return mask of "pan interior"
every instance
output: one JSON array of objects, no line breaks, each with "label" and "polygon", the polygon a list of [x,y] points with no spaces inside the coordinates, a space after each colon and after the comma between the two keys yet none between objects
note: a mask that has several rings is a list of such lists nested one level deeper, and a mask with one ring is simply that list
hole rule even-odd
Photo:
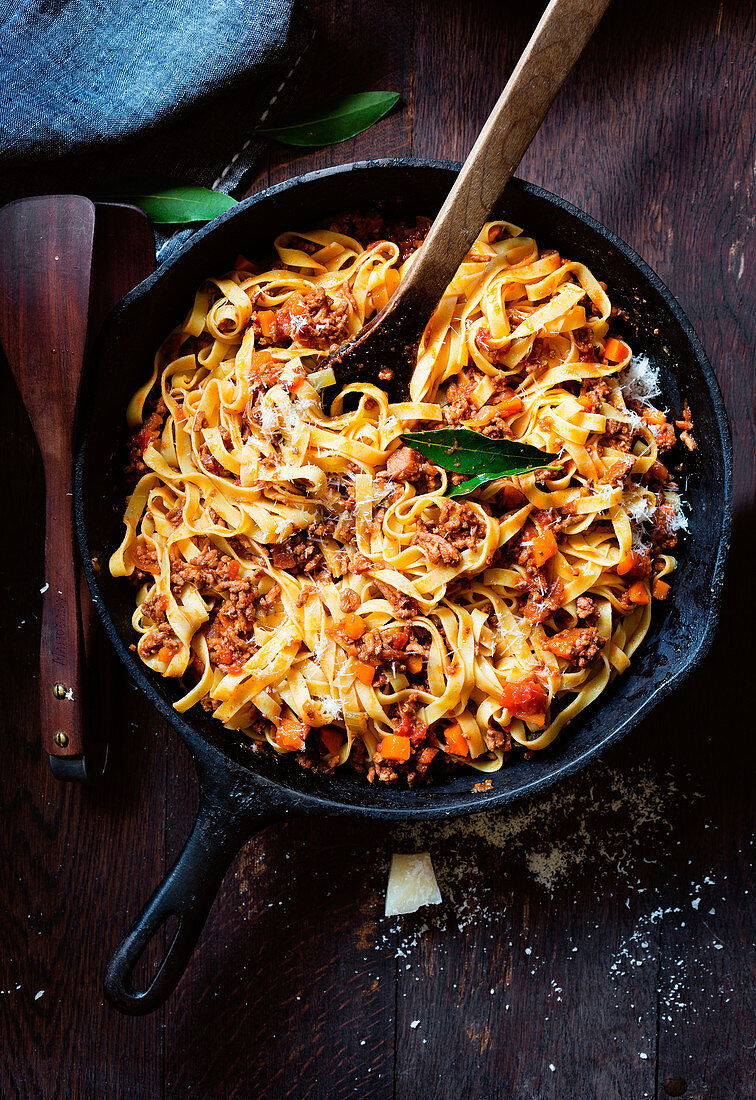
[{"label": "pan interior", "polygon": [[507,802],[544,787],[578,767],[630,729],[702,658],[714,632],[729,523],[729,438],[721,399],[708,363],[682,312],[653,273],[623,244],[583,213],[537,187],[514,180],[495,214],[523,227],[542,247],[557,248],[563,256],[586,263],[608,285],[610,298],[628,317],[616,327],[636,351],[662,367],[663,405],[676,411],[689,402],[699,449],[686,456],[679,477],[690,529],[681,542],[672,591],[665,604],[656,603],[651,628],[625,676],[619,678],[544,751],[492,773],[493,789],[483,795],[472,792],[479,775],[468,770],[446,785],[409,791],[371,786],[359,775],[315,776],[290,759],[250,753],[246,739],[225,729],[198,707],[182,717],[170,705],[181,692],[143,666],[130,651],[134,592],[130,585],[110,576],[106,563],[121,537],[123,503],[118,457],[126,406],[134,390],[148,377],[156,347],[187,310],[197,285],[209,274],[225,271],[239,252],[251,257],[269,250],[273,236],[286,229],[306,229],[319,219],[349,211],[383,210],[387,215],[435,215],[453,180],[456,167],[429,162],[392,161],[343,166],[296,179],[246,201],[195,235],[182,253],[128,296],[111,318],[98,345],[83,418],[84,434],[77,468],[76,509],[85,566],[95,602],[110,637],[133,677],[196,752],[239,764],[252,787],[275,787],[305,810],[326,806],[395,817],[451,815]]}]

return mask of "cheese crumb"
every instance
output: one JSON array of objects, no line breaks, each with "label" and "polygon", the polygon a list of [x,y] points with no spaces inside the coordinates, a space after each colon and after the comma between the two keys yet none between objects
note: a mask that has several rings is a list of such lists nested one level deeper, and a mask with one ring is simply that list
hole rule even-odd
[{"label": "cheese crumb", "polygon": [[391,916],[416,912],[421,906],[440,904],[442,900],[429,852],[411,854],[394,854],[392,857],[385,903],[385,916]]},{"label": "cheese crumb", "polygon": [[417,1019],[410,1022],[410,1028],[415,1029],[420,1025],[420,1021],[421,1020]]}]

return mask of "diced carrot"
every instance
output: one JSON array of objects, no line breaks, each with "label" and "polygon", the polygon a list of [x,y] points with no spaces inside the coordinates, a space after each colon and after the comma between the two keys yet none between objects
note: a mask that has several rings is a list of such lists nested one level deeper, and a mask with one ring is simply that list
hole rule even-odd
[{"label": "diced carrot", "polygon": [[422,671],[423,665],[423,660],[421,655],[417,654],[413,654],[407,658],[407,666],[410,673],[417,675]]},{"label": "diced carrot", "polygon": [[293,718],[284,718],[280,722],[276,732],[276,741],[279,746],[288,751],[300,751],[304,746],[304,741],[309,731],[310,727],[305,724],[300,722]]},{"label": "diced carrot", "polygon": [[320,729],[320,737],[322,742],[330,755],[334,755],[339,752],[343,743],[343,737],[340,731],[336,730],[333,727],[327,726]]},{"label": "diced carrot", "polygon": [[607,360],[611,362],[620,362],[627,358],[630,353],[630,349],[624,342],[612,337],[605,341],[604,350],[604,355]]},{"label": "diced carrot", "polygon": [[444,733],[447,749],[447,751],[455,755],[461,756],[465,756],[469,755],[469,747],[461,727],[459,723],[455,723],[445,729]]},{"label": "diced carrot", "polygon": [[181,422],[185,421],[186,417],[186,412],[182,403],[181,405],[177,405],[176,410],[174,416],[176,420]]},{"label": "diced carrot", "polygon": [[664,600],[667,596],[670,590],[670,585],[660,579],[654,581],[652,589],[653,597],[659,600]]},{"label": "diced carrot", "polygon": [[532,554],[535,564],[539,567],[556,554],[557,550],[557,544],[556,539],[553,533],[550,529],[545,529],[536,535],[531,542]]},{"label": "diced carrot", "polygon": [[592,408],[593,404],[593,398],[591,394],[586,394],[577,398],[578,403],[585,409],[588,410]]},{"label": "diced carrot", "polygon": [[355,669],[356,675],[360,682],[367,686],[372,685],[376,670],[373,666],[365,662],[357,661],[355,663]]},{"label": "diced carrot", "polygon": [[338,631],[353,640],[357,640],[361,638],[366,630],[366,626],[363,620],[357,614],[347,614],[338,625]]},{"label": "diced carrot", "polygon": [[174,654],[170,648],[164,646],[159,649],[158,654],[157,653],[158,658],[161,662],[170,663]]},{"label": "diced carrot", "polygon": [[273,340],[275,336],[275,323],[276,311],[272,310],[260,310],[257,314],[257,319],[264,337],[268,340]]},{"label": "diced carrot", "polygon": [[637,556],[634,551],[631,550],[619,563],[616,568],[616,572],[620,575],[625,575],[633,569],[637,563]]},{"label": "diced carrot", "polygon": [[649,595],[646,587],[643,581],[635,581],[627,590],[630,601],[636,604],[644,605],[649,603]]},{"label": "diced carrot", "polygon": [[506,416],[511,416],[522,412],[523,408],[523,402],[519,397],[514,396],[502,402],[498,407],[504,414]]},{"label": "diced carrot", "polygon": [[381,757],[385,760],[389,760],[397,762],[404,762],[408,760],[411,752],[411,744],[409,738],[390,734],[386,734],[382,739],[380,746]]}]

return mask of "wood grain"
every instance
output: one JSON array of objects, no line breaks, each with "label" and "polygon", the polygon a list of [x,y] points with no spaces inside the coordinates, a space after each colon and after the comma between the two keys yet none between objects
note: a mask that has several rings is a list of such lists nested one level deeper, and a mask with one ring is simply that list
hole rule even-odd
[{"label": "wood grain", "polygon": [[[196,793],[187,754],[119,679],[114,692],[116,766],[101,793],[67,795],[45,781],[35,748],[34,651],[42,545],[31,530],[2,543],[4,637],[13,640],[4,667],[8,751],[0,780],[5,811],[0,873],[2,911],[0,1032],[0,1094],[12,1097],[197,1097],[201,1100],[368,1097],[506,1100],[667,1097],[664,1082],[683,1078],[686,1098],[746,1097],[753,1093],[752,875],[748,700],[732,705],[734,685],[750,684],[751,574],[755,442],[752,371],[754,247],[752,174],[754,13],[745,0],[722,4],[660,0],[646,19],[630,0],[614,1],[522,163],[519,173],[582,206],[620,234],[654,266],[690,315],[720,378],[734,431],[738,509],[727,597],[716,651],[696,677],[611,755],[544,798],[493,823],[504,838],[497,848],[462,822],[433,832],[321,821],[270,828],[245,847],[218,899],[191,970],[162,1016],[124,1021],[101,1005],[100,981],[106,957],[188,832]],[[306,156],[275,147],[254,185],[257,189],[314,166],[379,155],[464,156],[542,11],[541,4],[414,0],[413,5],[317,0],[323,59],[306,94],[312,97],[378,87],[401,90],[405,107],[353,141]],[[381,900],[390,853],[429,847],[444,888],[445,905],[401,922],[382,918]],[[41,474],[24,417],[6,381],[0,459],[25,470],[11,503],[18,510],[41,500]],[[478,899],[473,920],[462,903]]]}]

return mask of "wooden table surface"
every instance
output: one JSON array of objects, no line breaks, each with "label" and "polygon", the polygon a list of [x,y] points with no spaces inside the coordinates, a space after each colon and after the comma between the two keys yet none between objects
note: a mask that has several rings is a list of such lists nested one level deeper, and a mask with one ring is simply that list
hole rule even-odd
[{"label": "wooden table surface", "polygon": [[[726,601],[715,651],[690,682],[612,753],[545,796],[496,816],[421,828],[321,820],[271,826],[245,847],[224,884],[188,974],[168,1006],[148,1018],[124,1019],[103,1002],[102,977],[109,954],[184,842],[196,807],[196,787],[185,749],[117,671],[101,716],[112,737],[112,763],[105,782],[88,789],[57,784],[40,755],[35,671],[42,584],[42,489],[40,465],[25,414],[4,370],[0,461],[16,534],[3,538],[3,757],[0,866],[0,1095],[11,1098],[315,1098],[581,1100],[677,1096],[743,1099],[754,1095],[751,870],[752,706],[754,424],[753,419],[754,280],[753,127],[754,19],[748,0],[658,0],[648,5],[615,0],[519,171],[589,211],[637,249],[678,297],[708,351],[727,401],[735,442],[736,516]],[[277,148],[260,172],[254,190],[313,167],[387,154],[463,158],[540,13],[541,5],[459,0],[318,0],[312,6],[322,34],[312,95],[386,87],[401,92],[403,108],[355,140],[307,155]],[[444,905],[401,920],[381,916],[390,853],[429,847],[441,881]]]}]

